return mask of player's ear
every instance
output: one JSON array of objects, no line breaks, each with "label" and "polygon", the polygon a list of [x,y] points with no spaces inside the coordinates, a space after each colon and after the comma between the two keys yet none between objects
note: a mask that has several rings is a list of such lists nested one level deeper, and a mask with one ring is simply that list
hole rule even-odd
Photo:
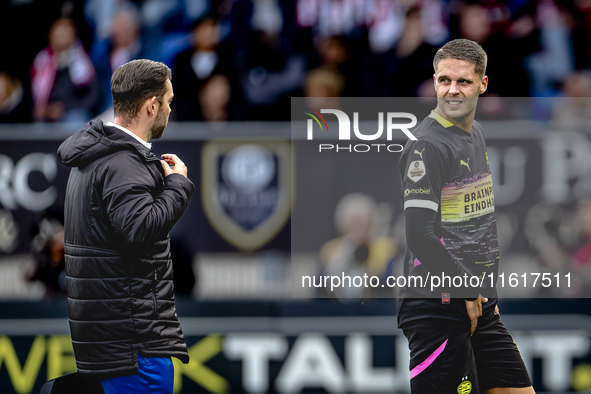
[{"label": "player's ear", "polygon": [[481,94],[485,93],[487,89],[488,85],[488,76],[485,75],[482,79],[480,93]]},{"label": "player's ear", "polygon": [[147,100],[147,111],[149,115],[155,115],[156,113],[156,104],[157,100],[156,96],[153,97]]}]

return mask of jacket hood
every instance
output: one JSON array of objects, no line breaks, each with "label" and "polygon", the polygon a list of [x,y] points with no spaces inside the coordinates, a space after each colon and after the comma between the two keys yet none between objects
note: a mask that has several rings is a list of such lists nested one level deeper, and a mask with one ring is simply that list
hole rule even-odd
[{"label": "jacket hood", "polygon": [[60,146],[57,151],[60,161],[65,165],[69,167],[83,167],[100,158],[118,151],[125,150],[129,150],[133,151],[147,161],[156,159],[155,155],[149,150],[137,142],[133,142],[132,138],[120,130],[114,127],[105,127],[101,119],[96,119],[87,123],[85,127],[64,141]]}]

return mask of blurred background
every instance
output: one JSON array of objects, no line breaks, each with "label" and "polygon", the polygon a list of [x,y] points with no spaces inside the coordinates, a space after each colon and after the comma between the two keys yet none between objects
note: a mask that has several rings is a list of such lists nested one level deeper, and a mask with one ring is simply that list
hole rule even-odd
[{"label": "blurred background", "polygon": [[[163,139],[154,144],[155,154],[175,152],[186,162],[197,189],[186,213],[171,233],[177,308],[192,356],[190,365],[176,363],[175,393],[409,392],[408,345],[397,326],[394,292],[327,293],[315,288],[293,299],[291,277],[303,274],[329,274],[347,267],[383,277],[398,273],[404,250],[404,227],[396,153],[317,155],[317,147],[291,135],[302,111],[294,113],[292,97],[304,97],[306,107],[339,109],[349,97],[409,97],[422,105],[419,121],[433,108],[432,59],[437,49],[450,39],[464,37],[480,42],[488,54],[489,87],[477,114],[487,134],[491,167],[494,176],[502,265],[521,272],[572,273],[572,287],[556,289],[509,288],[499,305],[502,318],[518,343],[538,393],[591,392],[591,303],[586,297],[591,286],[591,0],[570,1],[308,0],[0,0],[0,197],[0,393],[38,393],[43,381],[75,370],[67,320],[63,258],[63,204],[68,172],[54,154],[60,143],[94,117],[111,120],[110,73],[120,65],[137,57],[161,61],[173,69],[174,100],[170,123]],[[375,111],[366,108],[360,117],[375,120]]]}]

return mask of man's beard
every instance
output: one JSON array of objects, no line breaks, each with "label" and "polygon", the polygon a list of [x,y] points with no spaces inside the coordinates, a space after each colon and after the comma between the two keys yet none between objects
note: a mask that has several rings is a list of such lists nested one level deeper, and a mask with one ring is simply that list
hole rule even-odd
[{"label": "man's beard", "polygon": [[165,129],[167,125],[168,118],[160,108],[159,110],[154,123],[150,131],[150,134],[151,138],[149,139],[158,139],[162,137]]}]

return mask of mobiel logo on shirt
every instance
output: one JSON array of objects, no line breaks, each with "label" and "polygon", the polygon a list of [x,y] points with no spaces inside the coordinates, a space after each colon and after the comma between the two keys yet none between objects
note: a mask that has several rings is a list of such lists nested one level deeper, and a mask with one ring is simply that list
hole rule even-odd
[{"label": "mobiel logo on shirt", "polygon": [[[392,140],[394,130],[402,131],[410,140],[416,141],[418,139],[408,130],[417,124],[417,118],[413,114],[404,112],[386,112],[385,117],[383,112],[378,112],[378,130],[372,134],[364,134],[359,129],[359,112],[353,112],[353,131],[356,138],[363,141],[375,141],[382,137],[384,130],[384,118],[386,118],[386,138],[388,142]],[[351,141],[351,122],[349,117],[345,112],[335,109],[320,109],[320,113],[310,108],[304,107],[308,112],[304,112],[311,117],[307,122],[307,140],[313,140],[314,136],[314,119],[322,131],[328,131],[328,127],[325,119],[321,114],[334,114],[337,118],[339,127],[338,134],[339,141]],[[404,146],[399,144],[375,143],[345,144],[331,144],[323,143],[319,145],[319,151],[352,152],[365,153],[373,150],[378,152],[383,151],[394,153],[402,152]],[[400,119],[408,119],[411,123],[395,123]]]}]

